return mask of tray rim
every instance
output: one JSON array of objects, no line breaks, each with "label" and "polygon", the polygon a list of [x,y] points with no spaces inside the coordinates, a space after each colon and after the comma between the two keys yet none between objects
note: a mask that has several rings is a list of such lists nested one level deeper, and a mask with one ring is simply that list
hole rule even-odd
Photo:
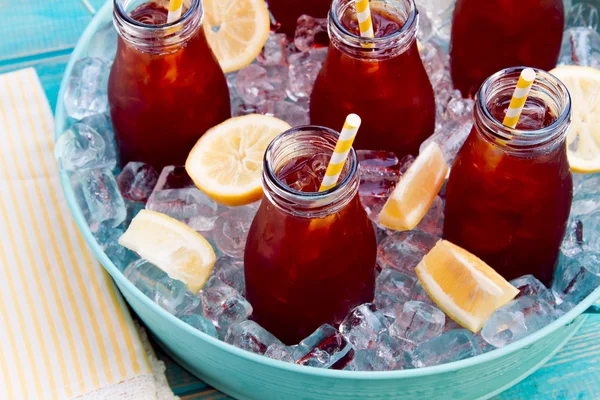
[{"label": "tray rim", "polygon": [[[282,369],[292,372],[326,378],[357,380],[392,380],[407,379],[449,373],[463,368],[486,364],[514,352],[526,349],[542,338],[567,325],[573,324],[578,317],[585,318],[584,312],[600,298],[600,287],[593,292],[567,313],[540,330],[524,338],[502,348],[467,359],[436,366],[394,371],[358,371],[332,370],[303,366],[272,359],[240,349],[195,329],[160,307],[145,295],[134,285],[130,282],[108,257],[92,234],[86,221],[76,201],[74,192],[67,171],[59,171],[62,189],[77,226],[91,250],[113,279],[117,280],[141,301],[164,317],[168,321],[187,333],[235,355],[276,369]],[[95,15],[84,31],[70,57],[61,82],[55,113],[54,130],[54,141],[66,128],[67,117],[63,104],[63,99],[67,84],[67,79],[70,75],[75,61],[81,58],[87,44],[100,26],[109,22],[112,18],[113,2],[108,0]]]}]

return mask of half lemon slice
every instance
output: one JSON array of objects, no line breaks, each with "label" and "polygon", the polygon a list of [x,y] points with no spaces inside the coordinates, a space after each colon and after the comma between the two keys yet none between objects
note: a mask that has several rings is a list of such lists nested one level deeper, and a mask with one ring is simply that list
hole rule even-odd
[{"label": "half lemon slice", "polygon": [[148,210],[141,210],[133,220],[127,230],[119,239],[119,244],[137,253],[144,259],[166,272],[171,278],[179,280],[186,284],[190,291],[195,294],[204,286],[213,268],[216,258],[213,249],[207,240],[201,235],[181,222],[161,213]]},{"label": "half lemon slice", "polygon": [[480,259],[462,248],[444,240],[440,240],[436,245],[422,260],[416,267],[416,275],[426,291],[439,307],[451,318],[462,326],[474,332],[479,331],[494,311],[515,298],[519,291],[493,269]]}]

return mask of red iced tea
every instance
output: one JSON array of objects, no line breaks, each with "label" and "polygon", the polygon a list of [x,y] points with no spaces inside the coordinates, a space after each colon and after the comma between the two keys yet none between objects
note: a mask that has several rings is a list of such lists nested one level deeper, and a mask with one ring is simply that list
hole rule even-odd
[{"label": "red iced tea", "polygon": [[355,153],[351,151],[337,186],[329,191],[317,193],[338,135],[329,129],[317,127],[302,127],[285,132],[273,141],[266,153],[263,175],[264,198],[250,229],[245,252],[245,268],[247,297],[254,309],[255,320],[287,344],[296,344],[325,322],[336,326],[355,305],[372,301],[374,289],[374,270],[376,259],[376,242],[373,227],[360,203],[358,193],[357,159]]},{"label": "red iced tea", "polygon": [[309,15],[316,18],[326,18],[331,4],[331,0],[268,0],[268,6],[275,19],[280,26],[279,31],[293,37],[295,31],[297,19],[302,15]]},{"label": "red iced tea", "polygon": [[122,164],[133,160],[149,163],[159,171],[166,165],[183,165],[190,150],[201,135],[208,129],[230,117],[229,93],[224,75],[207,42],[201,25],[202,11],[200,0],[192,0],[190,7],[180,20],[171,24],[166,24],[168,0],[155,0],[143,4],[127,15],[120,0],[115,0],[114,22],[119,32],[118,51],[110,74],[108,92],[111,116],[119,149]]},{"label": "red iced tea", "polygon": [[312,123],[327,126],[341,126],[349,113],[354,112],[362,116],[361,135],[357,136],[354,146],[358,149],[386,150],[393,151],[399,157],[409,154],[417,155],[420,144],[433,133],[435,122],[435,103],[433,90],[419,55],[416,43],[417,23],[417,11],[412,0],[371,1],[370,5],[376,39],[360,38],[353,0],[335,0],[332,5],[329,21],[330,43],[327,58],[317,78],[311,98],[310,116]]},{"label": "red iced tea", "polygon": [[523,65],[549,70],[555,67],[558,59],[564,26],[564,11],[563,0],[457,0],[454,11],[450,47],[450,62],[452,78],[455,86],[465,96],[473,96],[487,77],[504,68]]},{"label": "red iced tea", "polygon": [[480,257],[508,280],[531,273],[547,285],[551,282],[565,230],[572,199],[572,180],[566,153],[565,139],[570,120],[570,101],[568,91],[556,78],[540,70],[516,130],[501,125],[521,69],[514,68],[499,72],[486,81],[477,96],[475,110],[475,124],[467,141],[460,151],[452,168],[446,191],[446,210],[443,237]]}]

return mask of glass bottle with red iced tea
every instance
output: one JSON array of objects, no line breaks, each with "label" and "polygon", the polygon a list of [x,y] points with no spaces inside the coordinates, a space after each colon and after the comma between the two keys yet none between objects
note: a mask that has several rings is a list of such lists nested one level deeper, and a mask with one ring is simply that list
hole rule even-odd
[{"label": "glass bottle with red iced tea", "polygon": [[520,65],[525,65],[551,71],[556,65],[560,50],[565,18],[563,0],[457,0],[453,15],[450,48],[450,66],[454,86],[462,92],[463,96],[473,96],[487,77],[502,69]]},{"label": "glass bottle with red iced tea", "polygon": [[119,36],[116,57],[110,73],[108,90],[110,110],[122,164],[131,161],[144,161],[159,170],[166,165],[183,165],[189,152],[198,139],[205,131],[230,117],[229,93],[224,75],[208,44],[201,26],[203,13],[201,0],[191,0],[184,10],[183,16],[176,22],[166,24],[168,0],[152,0],[146,3],[126,0],[115,0],[113,16]]},{"label": "glass bottle with red iced tea", "polygon": [[279,31],[293,37],[295,31],[297,20],[301,15],[308,15],[317,18],[326,18],[332,0],[268,0],[269,9],[280,26]]},{"label": "glass bottle with red iced tea", "polygon": [[329,15],[329,28],[330,44],[327,57],[317,79],[311,96],[310,113],[311,123],[326,126],[341,126],[349,113],[354,112],[362,116],[361,133],[354,142],[355,149],[390,150],[400,157],[409,154],[418,155],[419,145],[434,132],[435,118],[435,103],[433,90],[419,55],[416,43],[418,13],[413,0],[370,1],[370,6],[375,35],[375,39],[361,38],[353,0],[334,0]]},{"label": "glass bottle with red iced tea", "polygon": [[327,128],[306,126],[289,130],[278,137],[270,144],[265,156],[263,171],[264,198],[250,229],[245,251],[245,267],[247,298],[253,306],[256,321],[287,344],[296,344],[325,322],[336,326],[354,306],[371,301],[374,293],[374,270],[376,259],[376,241],[373,227],[360,203],[358,193],[357,156],[351,149],[337,186],[324,192],[317,193],[339,134]]},{"label": "glass bottle with red iced tea", "polygon": [[547,285],[551,282],[565,231],[572,199],[572,179],[567,158],[565,140],[571,117],[571,106],[569,92],[558,79],[546,72],[539,70],[516,129],[509,128],[501,124],[522,68],[511,68],[496,73],[483,84],[476,97],[473,129],[454,162],[447,185],[444,230],[445,238],[477,255],[508,280],[531,273]]}]

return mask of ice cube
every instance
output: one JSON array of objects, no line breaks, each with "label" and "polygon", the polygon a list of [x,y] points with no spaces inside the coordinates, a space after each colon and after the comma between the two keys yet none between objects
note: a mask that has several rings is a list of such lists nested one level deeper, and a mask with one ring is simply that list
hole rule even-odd
[{"label": "ice cube", "polygon": [[153,300],[154,300],[157,289],[157,283],[162,280],[168,277],[166,273],[154,265],[147,261],[142,259],[133,262],[124,270],[124,276],[137,288],[148,297]]},{"label": "ice cube", "polygon": [[373,346],[375,343],[379,334],[388,328],[389,324],[386,318],[381,312],[377,311],[373,304],[364,304],[354,308],[344,319],[339,326],[339,331],[353,347],[355,349],[365,349]]},{"label": "ice cube", "polygon": [[583,222],[578,219],[573,219],[569,221],[565,237],[561,246],[561,250],[564,255],[568,257],[572,257],[579,253],[583,251],[584,241],[584,231]]},{"label": "ice cube", "polygon": [[343,335],[332,326],[325,324],[320,327],[308,337],[301,341],[294,350],[293,357],[297,364],[323,368],[341,369],[345,368],[347,364],[351,362],[354,356],[354,351]]},{"label": "ice cube", "polygon": [[369,219],[378,227],[379,219],[379,215],[381,211],[387,200],[387,197],[383,197],[370,195],[361,195],[360,198],[361,203],[366,212]]},{"label": "ice cube", "polygon": [[321,48],[305,52],[293,54],[289,57],[289,78],[291,94],[294,97],[309,97],[312,91],[315,81],[327,54],[327,48]]},{"label": "ice cube", "polygon": [[419,7],[420,12],[419,17],[424,13],[431,19],[433,27],[437,35],[441,42],[446,42],[446,47],[450,36],[450,30],[454,5],[454,0],[417,0],[416,3]]},{"label": "ice cube", "polygon": [[107,93],[109,68],[103,61],[97,58],[85,58],[77,61],[74,65],[66,87],[63,103],[68,116],[78,120],[91,115],[106,112],[108,109],[108,100]]},{"label": "ice cube", "polygon": [[116,164],[116,160],[107,156],[105,139],[93,128],[84,123],[76,123],[60,135],[55,144],[54,149],[54,155],[59,167],[63,170],[73,172],[91,169],[102,168],[114,168]]},{"label": "ice cube", "polygon": [[457,97],[451,99],[448,103],[446,107],[445,115],[447,120],[456,120],[460,122],[469,122],[473,117],[473,113],[474,101],[471,99]]},{"label": "ice cube", "polygon": [[574,174],[573,178],[574,180],[574,199],[578,200],[595,199],[598,195],[598,188],[600,188],[600,172],[595,174],[588,174],[586,175]]},{"label": "ice cube", "polygon": [[252,307],[242,295],[238,291],[226,284],[221,282],[217,277],[211,277],[199,295],[202,302],[202,306],[205,316],[210,319],[217,329],[220,337],[224,337],[228,329],[232,324],[246,320],[252,312]]},{"label": "ice cube", "polygon": [[424,367],[438,365],[465,359],[481,354],[481,350],[475,336],[469,331],[465,329],[459,329],[450,331],[420,344],[416,347],[412,355],[414,365],[419,368]]},{"label": "ice cube", "polygon": [[120,271],[122,272],[133,262],[140,258],[135,253],[119,244],[118,240],[123,234],[125,230],[118,228],[112,228],[101,225],[94,235],[98,242],[101,248]]},{"label": "ice cube", "polygon": [[118,164],[117,154],[118,154],[114,131],[109,113],[105,111],[105,113],[96,114],[83,118],[80,122],[93,128],[104,139],[105,145],[105,154],[108,160],[115,160],[115,163]]},{"label": "ice cube", "polygon": [[212,234],[216,245],[220,251],[232,257],[241,258],[243,257],[247,236],[253,219],[257,211],[256,205],[245,206],[230,208],[219,216],[216,221]]},{"label": "ice cube", "polygon": [[417,34],[417,38],[421,45],[427,42],[432,39],[435,34],[435,29],[433,25],[433,21],[429,17],[424,8],[417,5],[417,8],[419,13],[419,17]]},{"label": "ice cube", "polygon": [[414,278],[407,276],[396,270],[392,269],[384,269],[379,275],[376,280],[375,291],[375,298],[374,302],[378,310],[388,317],[395,318],[402,309],[404,303],[410,300],[412,291],[416,281]]},{"label": "ice cube", "polygon": [[600,34],[595,30],[585,27],[576,27],[568,29],[564,32],[558,63],[560,65],[572,65],[589,66],[595,68],[600,68]]},{"label": "ice cube", "polygon": [[212,337],[219,338],[215,327],[212,322],[202,315],[194,313],[192,314],[184,315],[179,317],[182,321],[193,327],[198,330],[207,334]]},{"label": "ice cube", "polygon": [[423,231],[428,233],[436,237],[441,237],[443,232],[444,212],[444,202],[440,196],[436,196],[430,208],[426,214],[415,228],[417,230]]},{"label": "ice cube", "polygon": [[263,114],[276,117],[289,123],[292,127],[309,124],[309,118],[308,109],[303,108],[301,105],[288,101],[266,101],[260,108],[260,112]]},{"label": "ice cube", "polygon": [[121,224],[127,217],[127,212],[125,204],[111,170],[107,168],[102,169],[86,170],[74,173],[71,179],[72,183],[76,186],[76,191],[83,197],[78,200],[80,207],[84,208],[83,215],[88,219],[88,223],[93,231],[97,230],[99,225],[102,224],[111,228],[115,228]]},{"label": "ice cube", "polygon": [[545,287],[545,285],[532,275],[526,275],[510,281],[510,284],[516,288],[520,291],[517,297],[530,296],[537,296],[547,302],[551,305],[554,305],[555,300],[550,290]]},{"label": "ice cube", "polygon": [[410,357],[403,349],[399,341],[384,332],[379,337],[376,344],[371,348],[356,350],[353,362],[354,370],[361,371],[385,371],[412,368]]},{"label": "ice cube", "polygon": [[294,44],[299,51],[306,52],[313,50],[315,47],[319,46],[323,47],[328,45],[329,39],[327,32],[327,18],[314,18],[308,15],[303,15],[298,18],[294,38]]},{"label": "ice cube", "polygon": [[146,202],[150,196],[158,180],[158,173],[150,165],[139,162],[129,162],[123,169],[117,177],[116,180],[121,193],[124,198],[130,201],[137,202]]},{"label": "ice cube", "polygon": [[[430,297],[429,295],[420,282],[420,281],[417,280],[411,292],[410,296],[410,300],[414,301],[418,301],[433,305],[435,306],[436,305]],[[452,321],[449,318],[448,321]]]},{"label": "ice cube", "polygon": [[572,6],[568,11],[566,22],[566,28],[580,27],[584,27],[589,28],[594,30],[598,29],[599,15],[598,9],[594,5],[586,3],[580,3]]},{"label": "ice cube", "polygon": [[275,342],[268,347],[264,354],[267,357],[277,360],[293,363],[294,361],[292,354],[292,349],[284,344]]},{"label": "ice cube", "polygon": [[212,275],[217,277],[222,282],[236,289],[240,294],[245,295],[245,289],[244,263],[242,259],[238,259],[227,256],[221,256],[216,262],[213,269]]},{"label": "ice cube", "polygon": [[437,44],[432,41],[428,41],[421,46],[419,53],[426,71],[430,79],[432,86],[435,88],[442,79],[445,72],[448,61],[448,57],[444,50]]},{"label": "ice cube", "polygon": [[288,43],[286,35],[272,32],[270,32],[267,40],[261,52],[257,58],[258,62],[263,65],[285,65],[287,62],[287,49]]},{"label": "ice cube", "polygon": [[443,332],[445,325],[445,316],[443,312],[436,307],[426,303],[418,301],[409,301],[404,304],[401,312],[397,314],[395,322],[390,327],[389,331],[391,336],[405,339],[416,344],[420,343],[438,336]]},{"label": "ice cube", "polygon": [[268,347],[275,343],[283,345],[278,339],[255,322],[253,321],[247,320],[242,322],[236,323],[230,326],[225,337],[224,341],[236,347],[258,354],[263,354],[267,351]]},{"label": "ice cube", "polygon": [[394,176],[400,176],[400,164],[399,160],[393,152],[372,150],[358,150],[356,151],[359,164],[359,173],[361,177]]},{"label": "ice cube", "polygon": [[158,280],[156,284],[156,290],[154,300],[158,305],[173,315],[178,316],[187,314],[196,309],[200,304],[200,299],[190,292],[185,284],[178,280],[172,279],[168,276]]},{"label": "ice cube", "polygon": [[259,105],[264,104],[267,100],[276,101],[285,99],[287,95],[286,91],[288,87],[288,70],[286,66],[280,65],[267,65],[251,64],[238,71],[236,78],[236,85],[237,91],[246,104],[255,105]]},{"label": "ice cube", "polygon": [[562,300],[577,304],[600,286],[600,253],[589,251],[584,251],[570,258],[562,253],[559,265],[555,273],[552,289],[554,296]]},{"label": "ice cube", "polygon": [[111,22],[105,24],[97,30],[88,43],[87,49],[89,57],[97,58],[109,64],[114,60],[116,53],[118,35],[113,23]]},{"label": "ice cube", "polygon": [[218,207],[215,202],[197,188],[187,174],[183,166],[169,166],[164,168],[159,177],[156,185],[147,203],[148,209],[166,214],[176,219],[187,222],[197,230],[209,230],[213,228],[218,216]]},{"label": "ice cube", "polygon": [[435,245],[438,240],[435,236],[425,232],[415,230],[411,231],[395,232],[382,241],[378,247],[377,263],[383,269],[395,269],[411,277],[416,277],[415,268],[421,260]]},{"label": "ice cube", "polygon": [[432,142],[436,142],[440,147],[446,161],[450,166],[452,164],[470,133],[473,125],[472,121],[462,122],[454,120],[450,120],[420,145],[420,153]]},{"label": "ice cube", "polygon": [[539,330],[554,320],[555,318],[554,308],[541,298],[533,296],[523,296],[512,301],[494,312],[485,324],[481,332],[481,336],[489,343],[499,348],[514,342],[527,336]]}]

